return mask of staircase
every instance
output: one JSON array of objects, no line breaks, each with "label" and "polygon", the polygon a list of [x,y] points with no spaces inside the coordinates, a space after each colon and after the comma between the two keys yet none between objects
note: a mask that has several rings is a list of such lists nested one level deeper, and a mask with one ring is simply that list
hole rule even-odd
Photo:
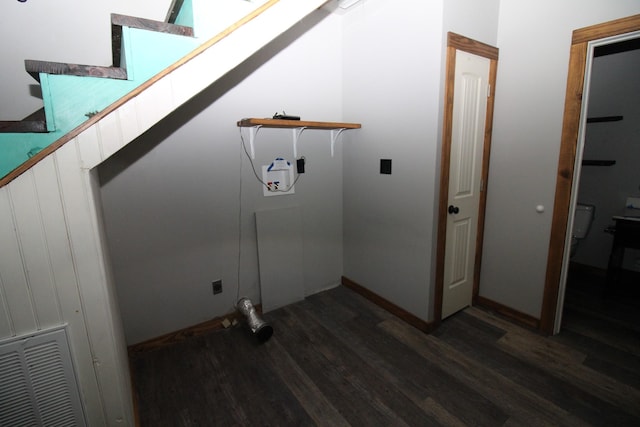
[{"label": "staircase", "polygon": [[[179,63],[213,45],[276,4],[278,0],[262,1],[262,5],[257,8],[245,0],[186,0],[175,2],[167,16],[167,23],[116,14],[111,14],[112,42],[112,65],[106,66],[63,63],[33,60],[25,60],[25,69],[41,86],[44,108],[19,121],[0,121],[0,187],[28,168],[41,157],[36,155],[44,150],[47,155],[53,146],[75,129],[154,78],[167,73]],[[228,28],[221,27],[221,18],[209,16],[222,6],[228,12],[233,7],[232,16],[255,9],[248,15]],[[312,1],[316,9],[325,1]],[[270,39],[264,39],[264,45]]]},{"label": "staircase", "polygon": [[[17,122],[0,122],[0,224],[0,341],[31,335],[40,330],[66,325],[78,384],[82,392],[83,409],[88,425],[134,425],[126,347],[121,328],[101,223],[99,197],[95,192],[95,177],[91,170],[185,103],[324,3],[327,0],[267,0],[258,5],[241,0],[185,0],[180,8],[170,14],[172,22],[158,22],[112,14],[113,60],[110,66],[94,66],[27,61],[25,65],[42,86],[44,108]],[[233,13],[250,8],[240,19],[223,21],[205,16],[214,4],[232,7],[232,3],[239,6]]]},{"label": "staircase", "polygon": [[[193,50],[200,44],[193,36],[193,28],[169,22],[161,22],[115,14],[111,14],[113,65],[103,66],[25,60],[25,69],[41,86],[44,108],[20,121],[0,122],[0,177],[4,177],[16,168],[93,116]],[[178,17],[179,13],[169,14]]]}]

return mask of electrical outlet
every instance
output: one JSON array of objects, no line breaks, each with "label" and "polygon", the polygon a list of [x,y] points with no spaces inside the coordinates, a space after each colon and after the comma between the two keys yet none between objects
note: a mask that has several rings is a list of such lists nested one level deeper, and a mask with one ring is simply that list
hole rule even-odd
[{"label": "electrical outlet", "polygon": [[213,293],[214,295],[222,293],[223,289],[222,288],[222,280],[219,280],[212,282]]}]

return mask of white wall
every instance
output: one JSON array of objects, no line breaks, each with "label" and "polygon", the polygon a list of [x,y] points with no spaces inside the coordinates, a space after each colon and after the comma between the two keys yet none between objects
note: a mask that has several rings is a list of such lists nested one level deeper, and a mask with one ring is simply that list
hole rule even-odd
[{"label": "white wall", "polygon": [[[205,321],[231,312],[237,299],[239,218],[241,202],[242,248],[240,264],[240,295],[249,296],[256,304],[260,299],[254,211],[296,205],[301,207],[303,227],[305,293],[310,294],[339,283],[342,270],[342,146],[349,131],[340,136],[335,157],[330,156],[330,135],[328,131],[306,130],[299,137],[298,156],[306,156],[306,170],[295,186],[295,195],[265,197],[244,153],[241,161],[240,135],[236,122],[243,117],[271,117],[276,111],[299,115],[305,120],[342,121],[341,92],[342,59],[340,52],[341,29],[339,18],[320,9],[225,78],[215,84],[100,167],[106,227],[127,342],[132,344]],[[291,129],[260,129],[256,136],[256,169],[280,156],[293,161]],[[223,280],[223,294],[213,296],[211,281]],[[243,132],[248,148],[249,130]],[[282,260],[282,269],[288,269],[287,260]],[[242,198],[240,202],[240,179],[242,183]]]},{"label": "white wall", "polygon": [[19,120],[43,107],[38,83],[24,69],[24,59],[108,66],[112,65],[111,48],[111,28],[110,13],[117,13],[163,21],[167,14],[172,0],[139,0],[134,2],[125,0],[86,0],[82,1],[68,0],[45,1],[29,0],[23,3],[14,0],[0,2],[0,58],[0,77],[0,97],[11,102],[0,102],[0,120]]},{"label": "white wall", "polygon": [[[432,306],[436,228],[435,213],[437,208],[442,111],[444,59],[447,31],[452,31],[491,43],[495,42],[495,26],[498,1],[489,2],[490,7],[481,14],[476,4],[467,1],[445,2],[410,1],[401,3],[378,0],[363,1],[345,16],[344,63],[344,95],[345,117],[363,121],[363,128],[356,139],[345,147],[344,185],[345,223],[345,266],[344,275],[421,318],[429,320]],[[379,175],[379,159],[392,159],[392,175]],[[487,17],[480,20],[468,19],[470,15]]]},{"label": "white wall", "polygon": [[[440,86],[442,53],[442,21],[443,11],[441,2],[408,1],[401,3],[379,0],[367,0],[344,16],[344,103],[345,119],[361,121],[364,125],[357,137],[344,146],[344,275],[421,318],[427,319],[431,289],[432,240],[436,237],[433,226],[436,182],[436,160],[438,153],[441,90]],[[379,159],[392,159],[392,175],[379,174]]]},{"label": "white wall", "polygon": [[[611,216],[620,214],[625,205],[627,197],[640,195],[640,168],[638,164],[640,157],[640,145],[637,140],[640,133],[640,101],[638,97],[640,93],[640,50],[594,58],[589,93],[589,117],[620,115],[624,117],[623,121],[588,124],[585,137],[584,158],[592,160],[616,160],[616,165],[606,167],[584,166],[581,171],[578,202],[596,205],[596,214],[590,231],[586,238],[580,243],[573,261],[600,268],[606,269],[613,239],[613,235],[605,233],[604,229],[613,223]],[[625,268],[634,269],[634,262],[640,253],[628,248],[625,252]]]},{"label": "white wall", "polygon": [[[575,29],[639,13],[640,2],[623,0],[607,1],[588,1],[574,0],[559,2],[550,0],[535,1],[501,2],[498,35],[498,46],[500,50],[490,172],[489,176],[484,248],[480,288],[480,295],[535,317],[539,317],[543,292],[559,150],[571,35]],[[540,204],[547,209],[541,214],[536,212],[535,207]]]},{"label": "white wall", "polygon": [[444,10],[444,24],[443,28],[445,32],[451,31],[470,38],[496,47],[497,41],[499,11],[500,5],[500,0],[485,0],[481,1],[473,0],[448,0],[443,2]]},{"label": "white wall", "polygon": [[[430,317],[431,303],[441,131],[445,37],[448,30],[496,45],[498,0],[480,6],[467,0],[439,3],[410,2],[402,6],[383,0],[365,0],[338,16],[323,19],[324,12],[317,12],[313,19],[321,22],[310,31],[301,35],[311,24],[298,28],[300,38],[240,82],[241,76],[221,82],[135,144],[102,167],[105,217],[128,344],[135,343],[229,312],[236,297],[239,139],[235,121],[246,116],[266,117],[281,109],[311,119],[362,122],[362,130],[343,133],[338,146],[345,150],[343,186],[340,150],[334,159],[328,158],[328,135],[318,131],[307,131],[301,136],[301,153],[307,156],[307,173],[300,179],[295,196],[264,199],[244,159],[243,177],[241,291],[259,300],[257,260],[253,212],[260,208],[301,204],[304,213],[305,287],[308,294],[336,283],[343,274],[425,320]],[[280,154],[291,156],[290,131],[261,130],[258,134],[258,165]],[[378,173],[380,157],[393,159],[393,174],[387,177]],[[224,293],[213,297],[210,282],[222,278]],[[286,40],[274,48],[285,48]],[[482,21],[468,18],[483,15]]]}]

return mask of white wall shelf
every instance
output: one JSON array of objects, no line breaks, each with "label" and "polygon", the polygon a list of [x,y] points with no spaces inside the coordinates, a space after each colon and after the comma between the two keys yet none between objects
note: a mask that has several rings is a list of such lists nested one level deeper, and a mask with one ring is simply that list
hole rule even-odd
[{"label": "white wall shelf", "polygon": [[308,129],[331,130],[331,155],[333,158],[335,144],[339,135],[345,130],[361,128],[361,124],[357,123],[323,122],[295,120],[272,119],[246,118],[237,122],[237,126],[250,128],[250,153],[252,158],[255,158],[255,151],[254,144],[257,132],[262,128],[287,128],[292,129],[293,139],[293,150],[294,158],[297,158],[297,146],[300,135],[304,130]]}]

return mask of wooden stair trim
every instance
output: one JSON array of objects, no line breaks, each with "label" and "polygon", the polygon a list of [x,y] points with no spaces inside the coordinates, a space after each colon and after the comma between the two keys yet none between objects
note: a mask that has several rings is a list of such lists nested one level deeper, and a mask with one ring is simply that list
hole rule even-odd
[{"label": "wooden stair trim", "polygon": [[156,21],[147,19],[117,14],[111,14],[112,26],[112,53],[113,65],[108,67],[103,66],[76,64],[34,60],[25,60],[25,69],[34,79],[40,82],[40,73],[80,76],[85,76],[126,80],[127,78],[127,73],[126,69],[120,67],[121,61],[121,51],[122,29],[124,26],[157,32],[193,37],[193,29],[189,27],[171,24],[160,21]]},{"label": "wooden stair trim", "polygon": [[163,70],[130,92],[90,118],[60,138],[49,145],[5,176],[0,179],[0,189],[28,170],[43,159],[54,152],[59,148],[75,138],[80,134],[91,127],[124,104],[133,99],[148,88],[164,77],[203,53],[208,49],[260,15],[267,10],[279,2],[279,0],[270,0],[216,35],[173,64]]},{"label": "wooden stair trim", "polygon": [[35,112],[26,117],[21,120],[13,121],[0,121],[0,133],[47,133],[45,112],[43,107]]},{"label": "wooden stair trim", "polygon": [[114,67],[120,67],[121,62],[122,27],[128,27],[189,37],[194,37],[193,28],[166,22],[112,13],[111,15],[112,35],[112,63]]},{"label": "wooden stair trim", "polygon": [[83,76],[116,79],[123,80],[127,80],[127,73],[125,69],[118,67],[109,67],[90,65],[74,64],[34,60],[25,60],[25,70],[40,83],[40,73],[63,75]]},{"label": "wooden stair trim", "polygon": [[133,28],[178,35],[184,36],[193,37],[193,28],[186,26],[178,25],[161,21],[152,20],[144,18],[123,15],[112,13],[111,16],[112,25],[124,27],[125,26]]},{"label": "wooden stair trim", "polygon": [[43,107],[26,117],[21,120],[23,121],[46,121],[45,109]]},{"label": "wooden stair trim", "polygon": [[171,4],[167,15],[165,21],[168,23],[174,23],[177,18],[178,14],[182,7],[184,0],[173,0]]},{"label": "wooden stair trim", "polygon": [[42,121],[33,121],[24,120],[20,121],[0,121],[0,133],[46,133],[47,131],[46,122]]}]

